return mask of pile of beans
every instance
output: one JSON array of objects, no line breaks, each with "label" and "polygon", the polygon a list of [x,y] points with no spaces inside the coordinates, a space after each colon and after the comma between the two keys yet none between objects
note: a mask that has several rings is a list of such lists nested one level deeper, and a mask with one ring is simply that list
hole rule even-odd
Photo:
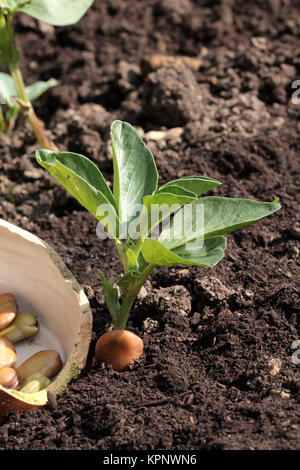
[{"label": "pile of beans", "polygon": [[14,296],[9,293],[4,293],[0,295],[0,385],[8,389],[14,390],[18,390],[25,393],[32,393],[40,391],[51,383],[51,379],[60,371],[63,365],[59,353],[53,350],[43,350],[35,354],[28,359],[17,368],[15,366],[17,359],[17,353],[14,345],[20,341],[23,341],[36,335],[39,330],[39,324],[37,319],[32,313],[18,313],[18,305]]}]

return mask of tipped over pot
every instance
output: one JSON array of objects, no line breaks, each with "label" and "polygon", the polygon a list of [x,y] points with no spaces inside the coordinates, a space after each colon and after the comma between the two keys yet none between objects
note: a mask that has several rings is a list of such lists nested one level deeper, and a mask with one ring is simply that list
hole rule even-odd
[{"label": "tipped over pot", "polygon": [[0,386],[0,421],[11,411],[22,412],[40,407],[47,403],[47,395],[49,391],[57,394],[66,388],[71,379],[76,378],[86,363],[91,338],[92,324],[92,316],[88,300],[72,274],[68,270],[56,252],[46,243],[36,236],[5,221],[0,218],[0,293],[11,292],[15,297],[19,306],[19,312],[30,312],[36,316],[39,322],[39,332],[28,341],[24,340],[16,344],[17,359],[16,368],[34,354],[43,350],[54,350],[59,353],[64,367],[45,389],[35,393],[25,393]]}]

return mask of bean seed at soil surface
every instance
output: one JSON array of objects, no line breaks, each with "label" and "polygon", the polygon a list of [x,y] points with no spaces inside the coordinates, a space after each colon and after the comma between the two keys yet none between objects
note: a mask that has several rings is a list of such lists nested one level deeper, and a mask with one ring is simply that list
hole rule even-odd
[{"label": "bean seed at soil surface", "polygon": [[98,363],[102,362],[106,362],[110,364],[114,370],[120,372],[124,370],[129,364],[133,364],[135,359],[137,359],[143,354],[143,340],[133,333],[127,330],[113,330],[106,333],[98,339],[95,349],[95,356]]}]

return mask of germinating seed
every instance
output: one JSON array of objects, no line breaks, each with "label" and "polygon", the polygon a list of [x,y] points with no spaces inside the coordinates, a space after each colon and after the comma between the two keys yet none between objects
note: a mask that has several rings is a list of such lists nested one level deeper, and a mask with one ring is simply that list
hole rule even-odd
[{"label": "germinating seed", "polygon": [[33,314],[26,313],[22,313],[17,315],[13,322],[4,330],[0,331],[0,337],[4,337],[14,344],[24,339],[27,339],[36,335],[39,329],[39,324],[36,318]]}]

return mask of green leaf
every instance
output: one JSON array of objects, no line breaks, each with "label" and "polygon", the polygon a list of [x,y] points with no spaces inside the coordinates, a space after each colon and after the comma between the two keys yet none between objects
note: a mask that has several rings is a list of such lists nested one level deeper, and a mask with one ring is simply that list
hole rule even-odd
[{"label": "green leaf", "polygon": [[9,66],[9,64],[13,64],[17,63],[19,56],[18,50],[15,45],[14,33],[13,28],[9,27],[7,23],[8,23],[7,19],[5,16],[6,14],[10,14],[11,9],[4,5],[3,10],[0,6],[0,66]]},{"label": "green leaf", "polygon": [[137,257],[130,247],[125,244],[120,244],[119,247],[119,253],[122,254],[122,259],[127,261],[125,261],[126,272],[128,270],[138,270],[138,261]]},{"label": "green leaf", "polygon": [[133,251],[130,248],[126,247],[126,256],[128,261],[128,265],[129,269],[138,269],[138,261],[137,257]]},{"label": "green leaf", "polygon": [[147,263],[142,254],[142,252],[140,252],[138,256],[138,262],[139,270],[140,272],[144,271],[147,266]]},{"label": "green leaf", "polygon": [[157,193],[164,192],[173,192],[175,191],[177,195],[180,188],[183,191],[187,191],[197,196],[207,191],[208,191],[221,184],[222,183],[212,178],[201,176],[188,176],[170,182],[164,185],[158,189]]},{"label": "green leaf", "polygon": [[126,291],[130,285],[134,283],[137,280],[141,279],[141,273],[135,270],[130,270],[122,277],[121,277],[117,283],[120,288],[124,291]]},{"label": "green leaf", "polygon": [[32,102],[38,98],[49,89],[56,86],[58,82],[56,79],[52,78],[47,81],[38,81],[31,85],[27,87],[26,86],[26,91],[28,99]]},{"label": "green leaf", "polygon": [[23,7],[19,7],[18,11],[25,13],[37,19],[55,26],[65,26],[73,24],[79,21],[90,7],[94,0],[32,0],[31,2]]},{"label": "green leaf", "polygon": [[[189,211],[183,212],[184,208],[177,212],[169,225],[162,232],[159,239],[169,249],[174,248],[201,236],[207,238],[228,233],[240,229],[267,217],[280,208],[280,204],[269,202],[261,202],[247,199],[231,198],[208,196],[197,200],[188,205]],[[198,220],[194,212],[202,206],[204,211],[204,225],[200,224],[197,225]],[[180,227],[184,226],[183,236],[180,239],[175,233],[182,233],[176,229]],[[170,232],[175,235],[170,237]]]},{"label": "green leaf", "polygon": [[111,315],[114,324],[117,324],[118,320],[118,315],[120,310],[120,306],[118,290],[114,286],[114,278],[107,280],[104,274],[101,270],[98,270],[98,274],[101,279],[103,286],[102,292],[109,311]]},{"label": "green leaf", "polygon": [[12,77],[6,73],[0,72],[0,94],[1,96],[4,100],[7,105],[11,108],[16,107],[13,103],[11,99],[12,96],[16,97],[18,95],[17,94]]},{"label": "green leaf", "polygon": [[141,231],[141,236],[144,237],[150,233],[160,222],[164,220],[176,211],[182,206],[191,202],[196,199],[199,194],[221,184],[219,181],[206,177],[198,176],[193,176],[189,177],[185,177],[166,184],[157,190],[154,195],[145,196],[143,200],[144,204],[143,211],[140,220],[143,229]]},{"label": "green leaf", "polygon": [[184,188],[176,185],[176,184],[168,186],[166,185],[158,189],[155,194],[171,193],[174,194],[183,196],[187,196],[195,198],[197,197],[196,193],[195,193]]},{"label": "green leaf", "polygon": [[[108,186],[102,174],[96,166],[87,158],[79,154],[68,152],[57,153],[46,150],[38,150],[36,154],[36,158],[39,164],[50,172],[50,174],[56,178],[72,196],[76,198],[80,204],[84,206],[88,211],[100,221],[107,220],[105,227],[115,238],[118,220],[116,204],[113,195]],[[109,210],[108,214],[99,213],[99,206],[103,205],[104,203]]]},{"label": "green leaf", "polygon": [[[164,220],[176,211],[182,206],[189,203],[194,200],[196,196],[191,192],[192,196],[180,195],[164,192],[158,193],[158,192],[153,195],[145,196],[143,200],[144,204],[143,209],[140,220],[141,228],[141,234],[140,234],[142,238],[146,237],[160,222]],[[172,191],[173,188],[169,189]]]},{"label": "green leaf", "polygon": [[203,198],[200,200],[204,205],[204,221],[205,219],[204,234],[205,238],[228,233],[240,229],[265,218],[275,212],[281,207],[280,204],[271,202],[262,202],[253,200],[237,198],[230,198],[209,196]]},{"label": "green leaf", "polygon": [[[4,98],[5,103],[11,108],[18,108],[11,99],[11,97],[17,97],[17,92],[12,77],[8,74],[0,72],[0,94],[2,98]],[[52,87],[56,86],[58,82],[53,78],[52,78],[47,81],[39,81],[27,87],[26,88],[26,92],[29,100],[33,101],[43,94],[46,91]]]},{"label": "green leaf", "polygon": [[177,264],[190,265],[195,265],[207,267],[214,267],[224,256],[224,250],[226,247],[226,238],[221,236],[217,237],[214,237],[204,240],[201,248],[193,249],[189,246],[185,244],[177,248],[170,250],[158,240],[149,238],[144,243],[142,249],[142,253],[146,261],[149,263],[162,266],[173,266]]},{"label": "green leaf", "polygon": [[143,198],[147,195],[153,194],[157,187],[158,173],[152,153],[146,146],[136,131],[130,124],[120,121],[114,121],[111,128],[111,134],[113,155],[114,175],[114,195],[119,211],[120,222],[126,231],[128,224],[137,216],[136,209],[143,204]]},{"label": "green leaf", "polygon": [[17,10],[17,8],[23,5],[24,5],[24,3],[31,1],[29,0],[0,0],[0,8],[2,8],[5,12],[6,13],[8,12]]}]

